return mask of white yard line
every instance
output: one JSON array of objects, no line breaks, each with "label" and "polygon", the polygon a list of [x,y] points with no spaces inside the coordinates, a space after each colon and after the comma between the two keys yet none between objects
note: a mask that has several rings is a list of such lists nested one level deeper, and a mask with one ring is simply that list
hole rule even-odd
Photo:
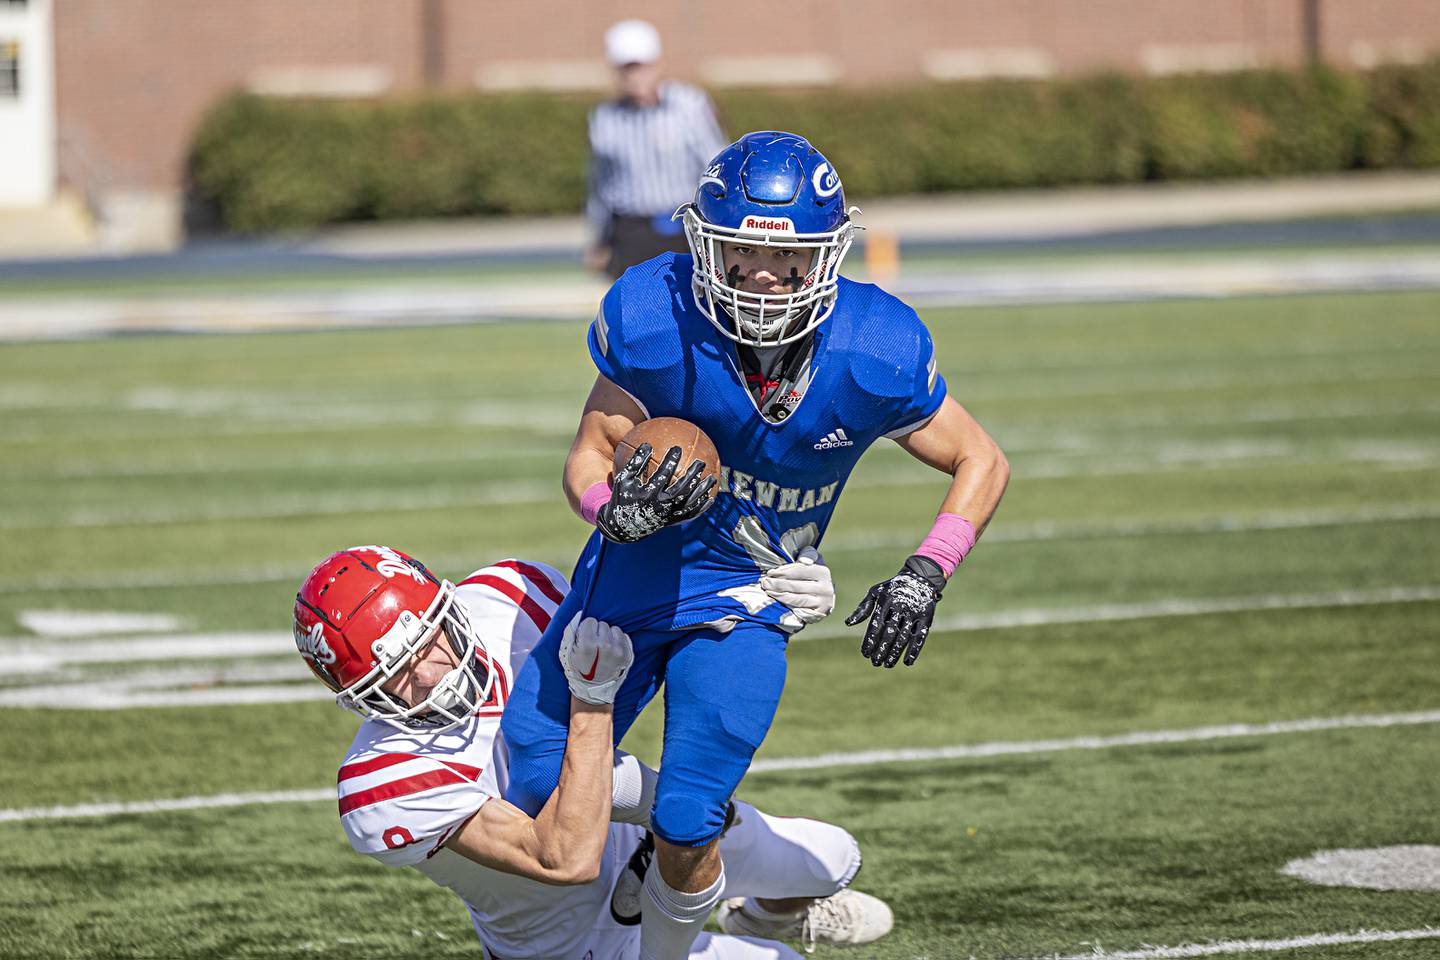
[{"label": "white yard line", "polygon": [[[1178,473],[1284,469],[1306,467],[1324,468],[1342,464],[1370,464],[1385,469],[1430,469],[1440,463],[1440,448],[1432,444],[1406,444],[1379,446],[1348,444],[1341,448],[1303,453],[1265,453],[1253,446],[1215,445],[1173,446],[1147,454],[1133,454],[1083,460],[1070,456],[1016,457],[1013,476],[1022,481],[1055,479],[1154,476]],[[928,486],[943,491],[943,476],[912,462],[894,459],[891,466],[862,473],[845,486],[847,490],[874,488]]]},{"label": "white yard line", "polygon": [[[1413,401],[1387,402],[1334,400],[1321,404],[1264,404],[1229,412],[1166,408],[1116,414],[1105,419],[1102,425],[1085,422],[1070,424],[1048,422],[1042,427],[996,420],[988,424],[1002,443],[1007,450],[1019,449],[1019,443],[1036,452],[1099,449],[1109,441],[1094,428],[1101,425],[1106,432],[1152,427],[1175,428],[1356,419],[1440,413],[1440,404]],[[251,473],[288,469],[331,469],[393,465],[397,455],[390,451],[378,454],[357,453],[348,446],[344,450],[325,452],[322,441],[293,457],[269,460],[241,459],[195,455],[166,460],[112,462],[88,460],[66,460],[45,467],[0,471],[0,480],[82,479]],[[539,459],[557,454],[554,448],[533,446],[489,447],[476,452],[438,450],[405,452],[403,458],[420,463],[461,463],[493,459],[497,452]],[[500,410],[489,417],[497,426],[525,421],[527,415]],[[435,418],[437,424],[449,422],[453,410]]]},{"label": "white yard line", "polygon": [[[177,507],[166,505],[76,510],[52,518],[19,516],[0,519],[0,530],[17,531],[264,520],[374,512],[390,512],[547,504],[556,501],[554,485],[548,482],[518,481],[478,485],[466,491],[441,490],[404,494],[388,490],[333,492],[322,497],[295,495],[261,498],[248,504],[221,502]],[[1029,480],[1117,476],[1242,469],[1266,469],[1358,463],[1378,464],[1405,469],[1424,469],[1440,463],[1440,446],[1429,444],[1346,445],[1333,450],[1299,453],[1276,446],[1222,443],[1166,446],[1147,454],[1082,461],[1063,456],[1018,461],[1017,474]],[[852,481],[846,489],[871,489],[879,487],[936,486],[941,475],[916,465],[897,463],[896,468],[871,472]]]},{"label": "white yard line", "polygon": [[[376,402],[368,391],[318,391],[294,384],[266,383],[260,392],[240,387],[188,387],[155,382],[118,384],[96,388],[56,385],[47,378],[0,385],[0,410],[19,414],[40,412],[111,413],[123,410],[173,412],[186,416],[267,417],[368,420],[378,413],[396,413],[399,406],[411,414],[426,410],[438,415],[451,414],[460,404],[490,402],[487,394],[456,395],[449,404],[432,399],[423,391],[412,391]],[[1074,351],[1040,360],[1032,356],[994,357],[981,364],[950,363],[941,368],[943,374],[968,381],[981,377],[1038,375],[1057,377],[1078,373],[1091,378],[1099,372],[1138,368],[1149,375],[1159,365],[1230,370],[1244,364],[1274,367],[1276,363],[1292,363],[1338,357],[1351,364],[1366,356],[1379,360],[1440,349],[1440,345],[1429,342],[1369,345],[1340,342],[1313,344],[1287,343],[1258,346],[1237,345],[1234,349],[1208,355],[1166,353],[1143,347],[1131,353],[1114,349],[1088,355]],[[573,391],[561,383],[554,389],[529,388],[526,394],[536,399],[568,395]],[[376,360],[375,354],[346,354],[346,360]],[[321,415],[306,412],[324,403],[333,405]],[[38,376],[53,377],[53,369]]]},{"label": "white yard line", "polygon": [[[1025,608],[937,619],[932,631],[962,631],[1257,611],[1394,604],[1440,600],[1440,584],[1310,593],[1198,598],[1175,597],[1128,604]],[[0,638],[0,665],[8,677],[48,673],[68,665],[169,660],[227,660],[250,657],[293,656],[295,643],[289,631],[254,631],[141,636],[83,642],[68,638]],[[808,628],[795,636],[795,640],[859,637],[858,628],[826,624]]]},{"label": "white yard line", "polygon": [[256,631],[149,635],[90,641],[78,641],[72,638],[18,638],[0,639],[0,662],[9,677],[30,673],[48,672],[68,665],[90,663],[129,663],[147,661],[201,659],[210,661],[240,658],[295,655],[295,642],[290,631]]},{"label": "white yard line", "polygon": [[1052,955],[1035,960],[1173,960],[1223,955],[1285,951],[1337,945],[1440,939],[1440,928],[1425,927],[1408,930],[1362,930],[1350,933],[1314,934],[1282,939],[1221,940],[1209,943],[1151,947],[1135,950],[1111,951],[1098,947],[1089,952],[1064,956]]},{"label": "white yard line", "polygon": [[[7,340],[74,338],[119,331],[240,332],[500,321],[531,317],[583,321],[591,318],[604,289],[589,278],[558,275],[547,279],[454,285],[379,284],[359,290],[312,291],[288,290],[224,294],[191,290],[168,298],[22,297],[7,299],[4,335]],[[1428,289],[1440,286],[1440,266],[1427,248],[1367,257],[1339,250],[1288,252],[1284,255],[1145,260],[1141,267],[1129,262],[998,263],[967,271],[909,272],[897,282],[892,292],[917,308],[1026,303],[1064,303],[1297,294],[1325,291],[1376,291]]]},{"label": "white yard line", "polygon": [[[288,656],[256,663],[186,666],[128,671],[118,675],[89,676],[79,681],[73,671],[65,674],[56,664],[39,661],[29,665],[46,667],[38,682],[0,685],[0,707],[54,709],[58,703],[88,709],[125,709],[154,706],[202,706],[208,703],[233,704],[333,700],[333,695],[315,680],[298,656]],[[23,661],[18,665],[19,675],[23,676],[26,665]]]},{"label": "white yard line", "polygon": [[[292,634],[278,631],[129,637],[79,643],[72,638],[0,639],[0,665],[9,681],[0,691],[0,709],[45,708],[55,710],[123,710],[168,707],[200,708],[218,706],[329,700],[329,692],[306,678],[295,660]],[[1171,598],[1140,603],[1010,610],[987,614],[968,614],[936,621],[934,631],[962,631],[1254,611],[1440,601],[1440,585],[1304,594],[1282,594],[1221,598]],[[169,660],[177,665],[168,671],[150,667],[91,678],[81,683],[68,676],[56,682],[65,667],[76,664],[129,663]],[[230,660],[245,657],[283,658],[285,664],[197,669],[177,666],[181,660]],[[858,639],[859,630],[836,623],[805,629],[794,640]],[[896,754],[896,759],[914,759],[909,754]],[[770,769],[763,762],[755,769]]]},{"label": "white yard line", "polygon": [[375,410],[372,416],[354,408],[332,418],[315,415],[304,416],[287,407],[271,413],[241,413],[232,417],[189,416],[143,422],[136,413],[121,413],[122,420],[111,429],[93,429],[89,432],[68,430],[56,433],[52,425],[24,422],[21,428],[10,426],[0,438],[0,442],[52,444],[57,442],[207,439],[271,434],[373,432],[377,426],[414,425],[421,428],[452,429],[456,426],[547,433],[567,436],[574,433],[580,407],[578,401],[564,406],[522,408],[486,401],[428,408],[400,407]]},{"label": "white yard line", "polygon": [[0,822],[20,822],[51,819],[90,818],[189,810],[301,802],[336,801],[337,794],[334,788],[319,789],[225,794],[186,797],[162,800],[88,804],[39,808],[0,810]]},{"label": "white yard line", "polygon": [[750,773],[821,769],[848,766],[867,766],[892,763],[984,758],[1077,750],[1095,750],[1119,747],[1169,744],[1333,730],[1440,724],[1440,710],[1408,713],[1309,719],[1258,724],[1233,724],[1186,729],[1136,732],[1107,736],[1091,736],[1033,741],[1001,742],[930,748],[913,748],[825,754],[813,757],[762,759],[751,764]]},{"label": "white yard line", "polygon": [[[749,768],[751,773],[873,765],[903,762],[981,758],[1159,744],[1172,744],[1242,737],[1257,737],[1345,729],[1385,728],[1440,723],[1440,711],[1309,719],[1258,724],[1236,724],[1164,731],[1144,731],[1110,736],[975,744],[957,746],[825,755],[806,758],[781,758],[757,761]],[[298,802],[336,801],[334,788],[211,795],[152,800],[13,809],[0,809],[0,822],[20,822],[52,819],[91,818],[185,810]]]},{"label": "white yard line", "polygon": [[[0,594],[55,592],[65,593],[115,589],[171,588],[182,587],[262,584],[293,580],[297,583],[305,576],[309,567],[277,565],[235,570],[201,571],[160,570],[124,573],[115,571],[102,571],[69,575],[56,575],[21,581],[0,582]],[[447,569],[445,564],[435,563],[433,569]]]},{"label": "white yard line", "polygon": [[[203,438],[255,435],[370,430],[377,424],[441,427],[457,424],[569,434],[578,419],[577,405],[540,403],[521,407],[483,398],[446,405],[427,400],[402,400],[378,406],[361,401],[307,416],[296,413],[296,405],[247,402],[224,417],[207,411],[207,403],[189,406],[182,391],[159,390],[154,396],[126,397],[106,409],[120,415],[133,411],[178,415],[175,419],[137,423],[133,414],[124,421],[85,431],[62,431],[58,438],[65,441]],[[1258,375],[1254,370],[1223,367],[1210,370],[1156,373],[1118,378],[1108,369],[1077,368],[1081,375],[1051,374],[1039,380],[994,373],[1005,381],[987,385],[982,379],[957,373],[967,384],[957,395],[968,404],[1045,400],[1074,400],[1153,393],[1166,394],[1254,387]],[[1343,370],[1266,370],[1263,375],[1264,387],[1377,383],[1434,379],[1433,366],[1422,357],[1436,348],[1417,344],[1402,357],[1384,356],[1352,363]],[[8,425],[0,442],[54,443],[55,433],[52,424],[22,420],[19,425]]]},{"label": "white yard line", "polygon": [[[1079,623],[1104,622],[1242,612],[1392,604],[1440,600],[1440,585],[1333,591],[1322,593],[1282,594],[1201,598],[1172,598],[1126,604],[1105,604],[1085,606],[1006,610],[987,614],[967,614],[936,619],[931,632],[964,631]],[[858,628],[826,623],[797,633],[792,641],[833,639],[839,637],[859,637]]]},{"label": "white yard line", "polygon": [[[1214,533],[1241,533],[1405,520],[1440,519],[1440,504],[1371,504],[1342,509],[1336,508],[1221,515],[1172,520],[1060,523],[1046,521],[1000,524],[985,533],[985,544],[1111,537],[1119,538]],[[309,568],[278,565],[239,570],[202,572],[163,570],[125,574],[106,572],[81,573],[23,581],[0,582],[0,594],[274,583],[303,577]],[[833,534],[824,544],[826,553],[914,544],[913,533],[878,533],[873,529]],[[436,570],[463,570],[476,561],[474,557],[437,558],[429,565]],[[562,567],[573,560],[575,545],[557,545],[543,550]],[[530,559],[544,560],[548,557],[532,553]]]},{"label": "white yard line", "polygon": [[178,508],[160,505],[143,507],[79,510],[52,519],[21,517],[0,519],[0,530],[75,528],[98,528],[143,525],[221,522],[240,520],[265,520],[360,513],[542,504],[557,501],[555,484],[527,481],[479,485],[471,492],[432,491],[406,494],[388,490],[333,492],[322,498],[294,495],[259,499],[251,504],[214,503]]},{"label": "white yard line", "polygon": [[559,442],[546,445],[489,443],[476,448],[440,447],[420,450],[342,451],[309,450],[284,457],[227,457],[187,456],[182,459],[129,461],[121,463],[79,461],[56,463],[47,468],[0,473],[0,481],[28,481],[118,479],[156,477],[240,475],[313,471],[339,471],[359,468],[432,465],[466,465],[476,463],[515,462],[519,460],[563,462],[566,450]]},{"label": "white yard line", "polygon": [[26,610],[18,613],[17,620],[23,627],[38,635],[56,637],[88,637],[98,635],[164,631],[168,632],[182,630],[183,619],[172,614],[111,611],[59,610]]},{"label": "white yard line", "polygon": [[[1440,519],[1440,504],[1380,504],[1342,508],[1281,510],[1249,515],[1239,514],[1171,520],[1129,520],[1071,523],[1042,522],[1001,524],[985,533],[984,544],[1082,539],[1119,538],[1275,531],[1415,520]],[[824,540],[824,554],[838,553],[915,544],[914,532],[885,532],[863,531],[837,534]]]}]

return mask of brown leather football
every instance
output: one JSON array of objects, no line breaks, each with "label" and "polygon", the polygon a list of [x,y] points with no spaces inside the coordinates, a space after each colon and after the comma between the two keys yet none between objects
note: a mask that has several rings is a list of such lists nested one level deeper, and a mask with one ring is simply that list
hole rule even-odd
[{"label": "brown leather football", "polygon": [[629,462],[640,445],[647,442],[651,444],[652,452],[648,467],[643,474],[647,479],[659,467],[669,449],[675,446],[681,447],[681,457],[675,476],[682,476],[694,459],[704,460],[705,468],[702,477],[716,477],[720,468],[718,453],[713,442],[698,426],[682,419],[671,417],[659,417],[642,421],[630,430],[616,447],[614,458],[614,469],[618,472]]}]

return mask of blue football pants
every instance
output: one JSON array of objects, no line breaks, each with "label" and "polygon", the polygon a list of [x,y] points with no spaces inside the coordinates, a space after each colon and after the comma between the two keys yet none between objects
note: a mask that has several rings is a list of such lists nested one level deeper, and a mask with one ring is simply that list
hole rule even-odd
[{"label": "blue football pants", "polygon": [[[638,631],[631,634],[636,659],[617,696],[614,713],[614,736],[617,744],[663,683],[665,716],[662,759],[651,828],[664,840],[680,846],[702,846],[720,835],[726,807],[769,728],[782,693],[786,672],[786,634],[776,626],[742,621],[726,634],[710,629],[684,631]],[[557,785],[567,738],[570,692],[557,655],[564,628],[579,607],[578,590],[563,603],[518,676],[502,717],[502,730],[508,748],[510,781],[504,798],[535,817]]]}]

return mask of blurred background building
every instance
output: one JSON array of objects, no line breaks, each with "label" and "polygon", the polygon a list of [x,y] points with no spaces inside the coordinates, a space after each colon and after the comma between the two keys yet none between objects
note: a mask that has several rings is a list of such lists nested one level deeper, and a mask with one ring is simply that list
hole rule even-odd
[{"label": "blurred background building", "polygon": [[1422,60],[1440,51],[1440,3],[1431,0],[1132,0],[897,0],[888,4],[799,0],[786,8],[793,29],[740,29],[732,5],[699,2],[521,0],[253,0],[242,5],[204,0],[0,0],[0,207],[10,219],[30,215],[38,243],[48,231],[90,231],[102,248],[168,248],[181,237],[187,150],[201,116],[218,98],[238,88],[280,97],[382,97],[429,89],[603,91],[611,81],[599,38],[619,17],[638,16],[654,22],[665,38],[668,73],[712,88],[808,86],[872,87],[991,77],[1037,78],[1109,70],[1157,75],[1299,65],[1315,59],[1351,69]]}]

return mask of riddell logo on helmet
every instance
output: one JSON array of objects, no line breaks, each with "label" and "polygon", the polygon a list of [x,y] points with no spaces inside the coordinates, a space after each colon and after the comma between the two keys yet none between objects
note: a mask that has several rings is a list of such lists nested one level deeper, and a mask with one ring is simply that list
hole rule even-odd
[{"label": "riddell logo on helmet", "polygon": [[746,216],[741,224],[739,229],[743,231],[752,231],[775,232],[795,234],[794,222],[787,218],[769,218],[754,216]]}]

